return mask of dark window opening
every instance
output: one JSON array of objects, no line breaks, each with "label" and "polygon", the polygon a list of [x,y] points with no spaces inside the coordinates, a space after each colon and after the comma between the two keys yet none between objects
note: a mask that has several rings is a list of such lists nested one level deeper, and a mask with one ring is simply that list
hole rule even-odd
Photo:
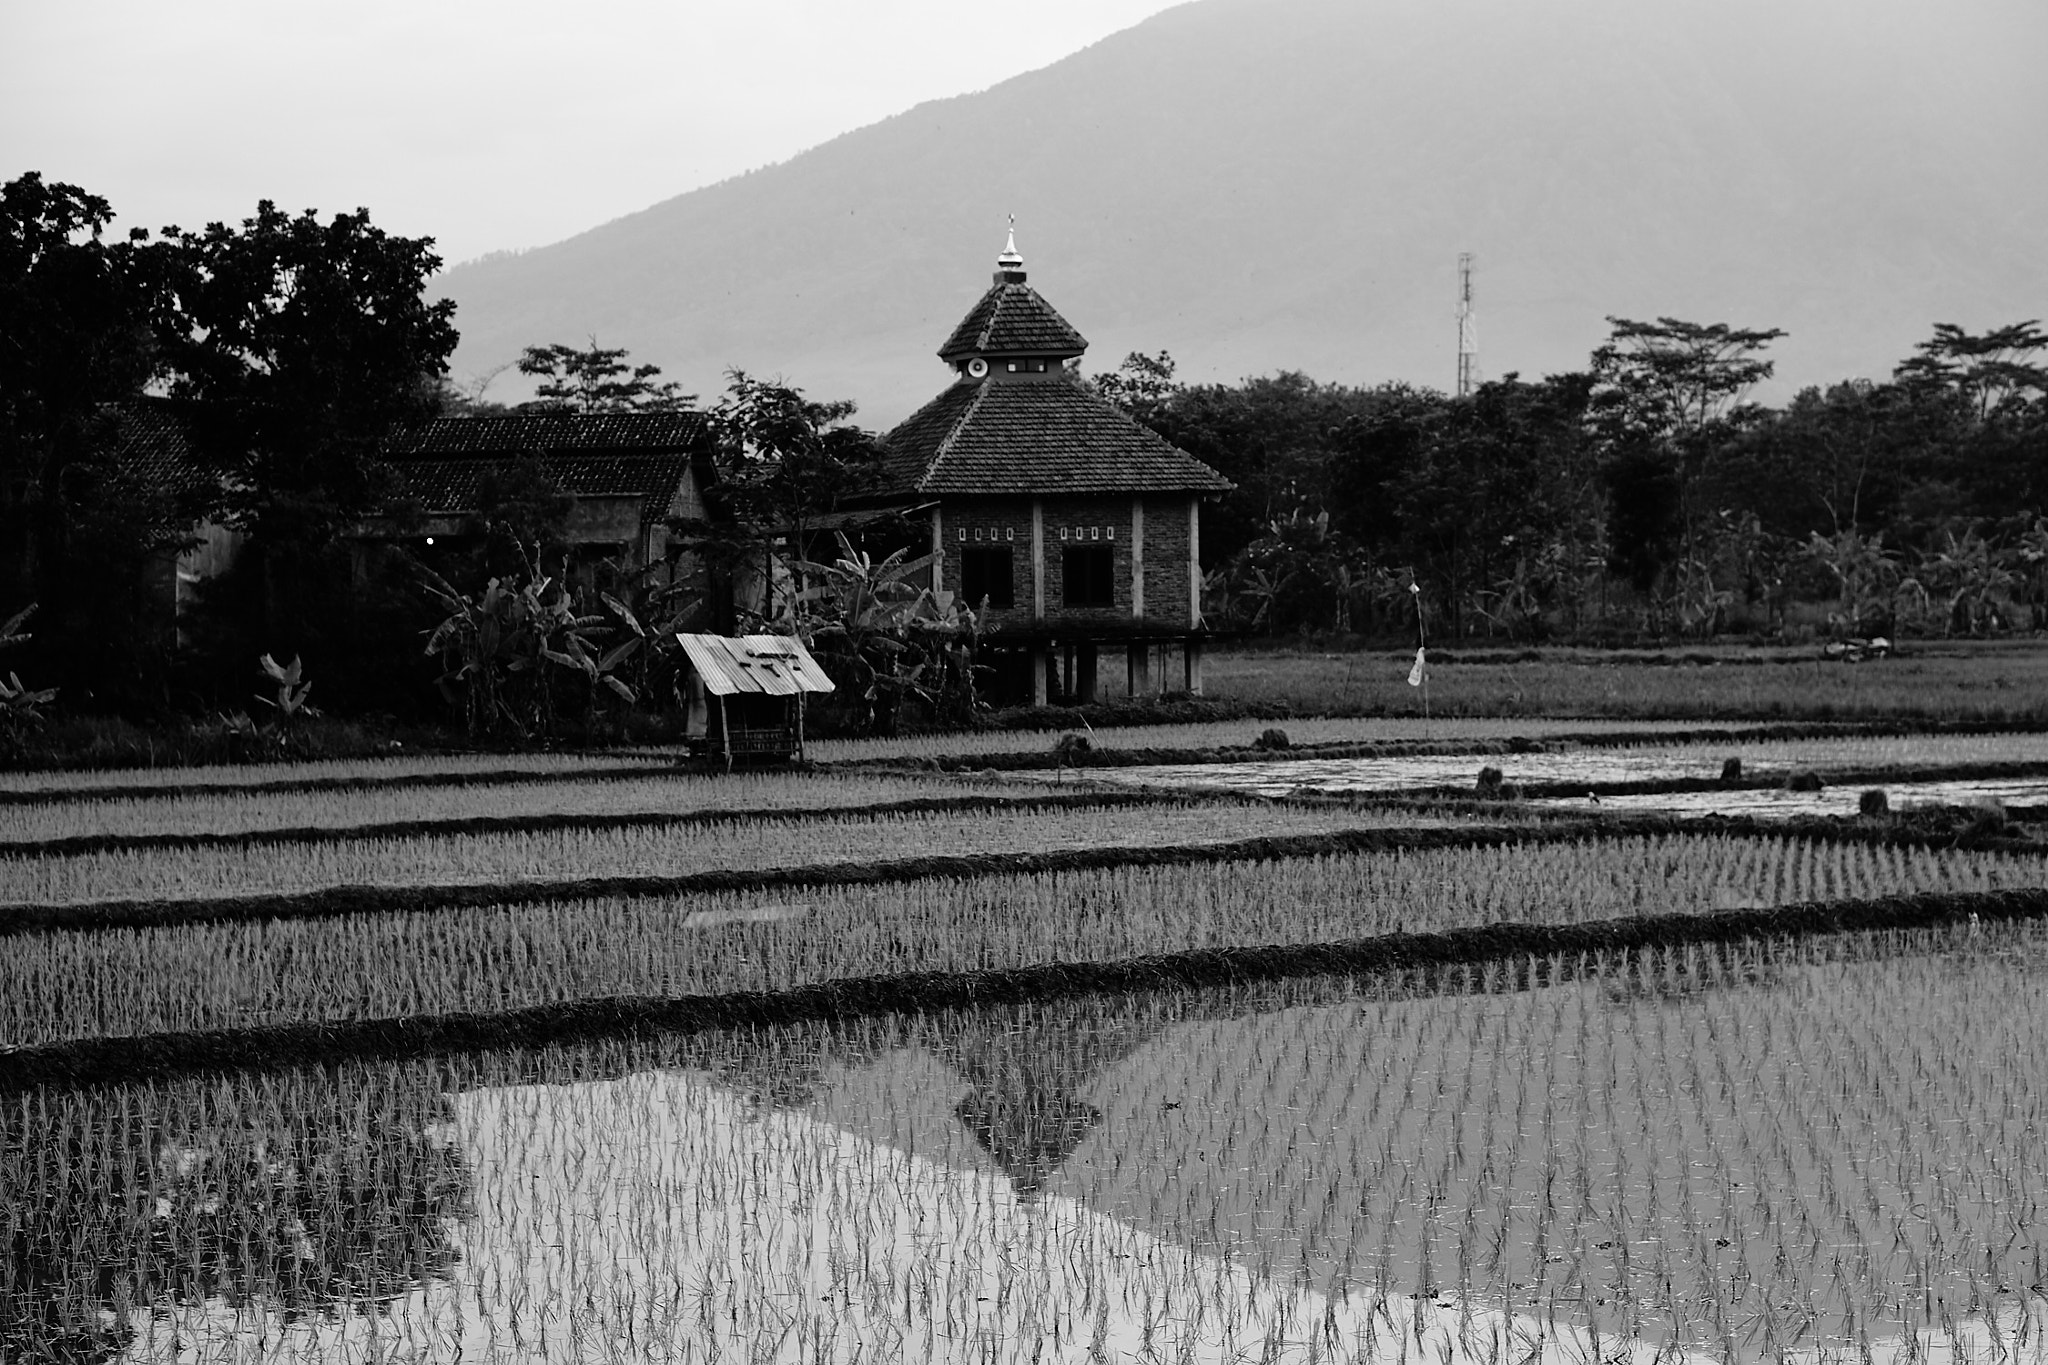
[{"label": "dark window opening", "polygon": [[1006,545],[964,548],[961,552],[961,595],[968,607],[978,607],[985,596],[991,608],[1009,608],[1014,606],[1014,596],[1011,549]]},{"label": "dark window opening", "polygon": [[1115,605],[1114,580],[1114,550],[1108,545],[1067,548],[1063,553],[1063,600],[1066,607],[1110,607]]}]

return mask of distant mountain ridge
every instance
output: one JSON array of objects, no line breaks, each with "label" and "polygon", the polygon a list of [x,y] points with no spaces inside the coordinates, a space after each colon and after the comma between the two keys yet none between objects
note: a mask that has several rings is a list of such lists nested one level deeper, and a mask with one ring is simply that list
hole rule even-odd
[{"label": "distant mountain ridge", "polygon": [[933,353],[986,286],[1011,211],[1032,282],[1090,341],[1089,368],[1112,368],[1127,350],[1170,348],[1188,380],[1229,379],[1287,368],[1357,384],[1399,379],[1448,388],[1455,372],[1455,255],[1476,252],[1481,374],[1580,367],[1612,314],[1782,327],[1779,388],[1885,373],[1941,320],[1976,328],[2047,314],[2048,104],[2035,73],[2048,48],[2048,6],[2022,0],[1321,0],[1197,0],[991,90],[916,107],[772,167],[676,197],[552,246],[457,266],[436,282],[459,306],[458,376],[504,364],[526,344],[597,336],[710,396],[727,366],[785,376],[817,397],[853,397],[874,426],[898,420],[947,382]]}]

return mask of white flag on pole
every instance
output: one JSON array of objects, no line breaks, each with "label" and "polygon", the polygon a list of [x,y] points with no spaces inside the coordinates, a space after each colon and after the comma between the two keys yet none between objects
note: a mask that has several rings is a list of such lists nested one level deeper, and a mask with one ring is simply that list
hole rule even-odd
[{"label": "white flag on pole", "polygon": [[1418,647],[1413,665],[1407,676],[1407,684],[1412,687],[1421,687],[1426,675],[1425,648]]}]

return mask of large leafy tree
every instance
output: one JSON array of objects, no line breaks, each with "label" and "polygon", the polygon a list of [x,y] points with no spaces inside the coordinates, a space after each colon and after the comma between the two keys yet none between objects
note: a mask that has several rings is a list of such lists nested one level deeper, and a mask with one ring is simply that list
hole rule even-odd
[{"label": "large leafy tree", "polygon": [[1610,316],[1610,338],[1593,352],[1591,414],[1607,448],[1611,508],[1610,545],[1613,566],[1648,591],[1673,590],[1680,602],[1712,595],[1701,576],[1710,557],[1703,543],[1716,511],[1700,498],[1702,482],[1731,433],[1758,413],[1742,402],[1753,387],[1773,373],[1773,363],[1761,353],[1785,332],[1779,329],[1754,329],[1660,317],[1651,323]]},{"label": "large leafy tree", "polygon": [[1452,632],[1463,633],[1477,617],[1517,635],[1534,629],[1542,611],[1575,588],[1577,568],[1600,539],[1600,529],[1587,513],[1590,470],[1583,425],[1591,380],[1579,373],[1528,383],[1511,374],[1482,385],[1469,398],[1437,398],[1419,440],[1388,500],[1400,538],[1387,548],[1444,608]]},{"label": "large leafy tree", "polygon": [[1941,324],[1894,373],[1894,385],[1903,400],[1898,429],[1914,447],[1916,484],[1908,501],[1918,520],[1933,533],[1954,529],[1943,524],[1957,516],[2005,516],[2022,507],[2039,511],[2048,504],[2048,342],[2037,322],[2029,321],[1974,334],[1952,324]]},{"label": "large leafy tree", "polygon": [[140,231],[110,241],[111,205],[100,196],[29,173],[0,188],[0,615],[35,600],[42,608],[30,671],[65,683],[69,698],[133,701],[153,689],[160,643],[146,627],[142,569],[150,557],[176,548],[218,492],[209,484],[173,476],[141,479],[118,456],[145,388],[158,371],[157,331],[168,310],[168,248]]},{"label": "large leafy tree", "polygon": [[430,238],[394,237],[375,227],[364,209],[323,219],[310,209],[293,217],[266,200],[236,228],[216,222],[197,232],[166,228],[173,304],[157,334],[171,394],[189,408],[191,436],[201,456],[223,476],[226,519],[250,537],[241,566],[213,597],[225,630],[217,644],[228,656],[304,652],[318,677],[350,664],[383,627],[361,629],[340,548],[343,534],[384,499],[390,484],[378,451],[396,427],[434,414],[448,357],[457,343],[452,301],[427,302],[424,285],[440,263]]},{"label": "large leafy tree", "polygon": [[453,301],[427,302],[423,287],[440,264],[431,239],[393,237],[372,225],[366,209],[322,221],[312,209],[290,217],[265,200],[237,229],[217,222],[196,233],[168,227],[176,307],[159,333],[172,394],[195,405],[197,435],[207,456],[230,477],[230,513],[260,542],[323,546],[370,508],[381,493],[375,453],[396,426],[432,415],[438,402],[437,383],[457,342]]},{"label": "large leafy tree", "polygon": [[541,379],[536,388],[537,407],[584,413],[603,413],[689,410],[695,406],[697,395],[683,393],[678,382],[656,382],[662,370],[655,364],[630,365],[625,348],[602,348],[593,337],[586,349],[557,343],[525,347],[517,365],[521,373]]}]

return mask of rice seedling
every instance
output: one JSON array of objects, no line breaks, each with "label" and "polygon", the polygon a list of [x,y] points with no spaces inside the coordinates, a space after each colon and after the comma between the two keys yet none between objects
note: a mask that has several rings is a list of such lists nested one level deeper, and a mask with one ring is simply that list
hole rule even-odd
[{"label": "rice seedling", "polygon": [[936,796],[1002,795],[1017,789],[998,782],[946,776],[873,773],[818,774],[741,772],[718,776],[672,773],[627,779],[582,780],[571,776],[487,788],[411,787],[274,793],[202,792],[17,806],[0,811],[0,854],[11,845],[97,834],[215,834],[299,828],[343,829],[360,825],[461,820],[481,816],[622,815],[858,807]]},{"label": "rice seedling", "polygon": [[734,820],[676,829],[629,826],[331,841],[125,850],[42,857],[0,857],[0,904],[60,904],[112,900],[179,900],[348,886],[481,885],[636,876],[667,877],[714,870],[763,868],[911,857],[931,853],[984,856],[1051,850],[1209,842],[1285,833],[1310,833],[1387,820],[1345,808],[1184,804],[1148,808],[1140,819],[1098,809],[1032,809],[871,814],[854,807],[825,818]]},{"label": "rice seedling", "polygon": [[1477,967],[1460,983],[1313,981],[719,1035],[21,1096],[0,1105],[0,1206],[22,1254],[0,1259],[0,1350],[34,1360],[66,1340],[132,1358],[451,1361],[1240,1359],[1550,1365],[1590,1361],[1862,1361],[1953,1356],[2039,1365],[2047,1314],[2041,1099],[2030,1050],[2048,1030],[2048,933],[2039,924],[1616,957],[1571,986],[1518,991],[1500,968]]},{"label": "rice seedling", "polygon": [[675,996],[792,988],[850,977],[907,972],[971,972],[1051,962],[1103,961],[1206,948],[1321,942],[1500,923],[1561,924],[1934,891],[1961,892],[2048,885],[2048,863],[2003,853],[1717,836],[1663,836],[1541,845],[1442,848],[1193,866],[1125,865],[1081,871],[809,888],[789,913],[789,890],[563,901],[397,914],[32,934],[12,940],[0,958],[0,1044],[289,1022],[494,1011],[604,996]]},{"label": "rice seedling", "polygon": [[245,786],[273,782],[296,783],[312,781],[388,781],[452,775],[530,774],[537,778],[617,769],[635,762],[670,762],[674,755],[656,750],[619,750],[588,753],[437,754],[368,759],[300,761],[253,764],[59,771],[0,771],[0,792],[69,794],[107,788],[160,788],[168,792],[190,787]]}]

